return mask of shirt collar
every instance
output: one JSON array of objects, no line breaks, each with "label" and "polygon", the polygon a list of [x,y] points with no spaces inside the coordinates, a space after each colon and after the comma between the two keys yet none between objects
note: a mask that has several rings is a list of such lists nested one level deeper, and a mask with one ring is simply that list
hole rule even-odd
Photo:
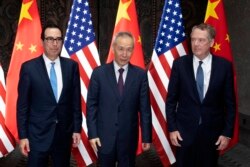
[{"label": "shirt collar", "polygon": [[119,66],[116,62],[117,61],[113,61],[115,71],[117,71],[121,68],[123,68],[125,72],[126,71],[128,70],[128,64],[127,64],[122,67]]},{"label": "shirt collar", "polygon": [[212,56],[210,52],[208,55],[209,56],[206,56],[203,60],[201,60],[196,56],[194,54],[193,59],[195,63],[199,63],[199,61],[202,61],[204,65],[205,64],[209,64],[211,62]]},{"label": "shirt collar", "polygon": [[50,62],[55,62],[55,64],[60,64],[60,61],[59,56],[53,61],[52,61],[44,54],[43,53],[43,58],[45,62],[46,65],[50,65],[52,63]]}]

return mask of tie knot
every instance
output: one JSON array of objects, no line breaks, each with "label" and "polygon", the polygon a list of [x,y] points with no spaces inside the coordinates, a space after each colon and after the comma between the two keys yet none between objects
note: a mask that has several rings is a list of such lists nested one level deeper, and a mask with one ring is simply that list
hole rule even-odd
[{"label": "tie knot", "polygon": [[199,66],[201,66],[203,62],[201,61],[199,61]]},{"label": "tie knot", "polygon": [[124,71],[124,70],[125,69],[121,68],[118,70],[121,75]]},{"label": "tie knot", "polygon": [[54,66],[55,64],[55,62],[51,62],[51,65]]}]

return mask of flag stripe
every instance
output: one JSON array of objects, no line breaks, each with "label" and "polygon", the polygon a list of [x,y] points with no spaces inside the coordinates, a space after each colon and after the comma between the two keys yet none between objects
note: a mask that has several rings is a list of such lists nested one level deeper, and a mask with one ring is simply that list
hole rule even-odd
[{"label": "flag stripe", "polygon": [[[88,61],[88,62],[92,68],[97,66],[100,64],[96,62],[99,62],[99,55],[96,47],[95,42],[91,42],[93,43],[90,43],[87,47],[83,48],[83,53],[84,53],[87,55],[85,56]],[[90,75],[92,73],[91,71]]]},{"label": "flag stripe", "polygon": [[[86,132],[82,132],[81,134],[82,140],[83,138],[82,142],[84,146],[85,151],[83,151],[83,152],[88,152],[88,157],[90,157],[93,163],[93,159],[96,159],[96,154],[92,148],[88,140],[88,138],[86,134],[84,133]],[[81,153],[82,151],[81,149],[80,149],[79,150]],[[85,162],[88,164],[90,163]],[[86,158],[84,157],[83,157],[84,159]],[[83,153],[82,155],[84,155]]]},{"label": "flag stripe", "polygon": [[5,103],[6,91],[5,82],[4,73],[0,64],[0,157],[1,157],[5,155],[13,150],[14,150],[15,145],[15,141],[14,138],[9,131],[5,125],[5,120],[6,112],[5,114],[6,107]]},{"label": "flag stripe", "polygon": [[[160,73],[157,73],[157,71],[155,69],[154,63],[151,64],[152,70],[151,70],[150,79],[151,79],[150,82],[154,82],[155,85],[157,82],[157,86],[159,90],[157,93],[159,93],[158,95],[158,97],[160,93],[162,98],[165,97],[166,93],[166,88],[165,90],[163,82],[161,82],[161,77],[164,75],[157,75]],[[154,93],[156,91],[155,89]],[[152,77],[152,80],[151,78]]]},{"label": "flag stripe", "polygon": [[14,148],[12,143],[10,139],[9,140],[9,136],[6,135],[6,130],[2,127],[4,126],[0,125],[0,136],[1,142],[2,142],[4,147],[2,147],[6,149],[6,153],[9,152],[11,152]]},{"label": "flag stripe", "polygon": [[152,107],[152,116],[153,126],[158,138],[159,138],[159,140],[161,144],[162,145],[164,150],[168,157],[169,162],[172,164],[176,161],[175,158],[175,157],[169,143],[167,138],[165,134],[164,133],[163,129],[162,129],[160,124],[159,124],[158,120],[154,114],[154,111]]},{"label": "flag stripe", "polygon": [[[161,114],[164,118],[165,121],[164,122],[165,124],[166,119],[165,108],[165,100],[164,102],[165,97],[161,97],[160,92],[160,91],[156,85],[155,82],[151,76],[151,72],[149,73],[148,74],[148,78],[150,90],[151,106],[153,106],[154,109],[159,108],[159,110],[155,110],[161,112]],[[156,102],[156,106],[154,102],[154,100]]]},{"label": "flag stripe", "polygon": [[81,167],[92,164],[97,158],[97,157],[88,140],[87,132],[86,117],[86,104],[88,87],[91,75],[93,70],[96,66],[100,65],[99,57],[95,42],[95,36],[94,31],[92,25],[91,17],[88,0],[84,0],[80,1],[78,0],[74,0],[72,5],[70,17],[62,51],[61,55],[65,57],[70,58],[78,62],[80,74],[81,94],[82,118],[83,116],[82,126],[81,139],[82,139],[78,147],[79,148],[73,148],[72,152],[76,160],[79,167]]},{"label": "flag stripe", "polygon": [[179,0],[173,1],[166,1],[164,6],[162,16],[154,49],[149,68],[148,75],[149,84],[150,92],[150,98],[152,111],[153,133],[153,142],[164,167],[167,167],[175,162],[175,158],[174,153],[172,149],[168,140],[167,120],[165,110],[165,104],[167,95],[169,80],[171,72],[172,65],[174,60],[180,56],[186,55],[187,51],[186,46],[186,40],[182,18],[181,8],[180,5]]},{"label": "flag stripe", "polygon": [[[85,49],[83,50],[87,50],[87,53],[86,53],[81,50],[76,52],[76,55],[81,65],[84,69],[84,70],[87,75],[86,79],[87,78],[90,78],[91,76],[91,72],[92,74],[93,69],[91,65],[86,56],[88,55],[88,50],[89,49]],[[88,81],[86,82],[84,83],[86,83],[90,82]]]},{"label": "flag stripe", "polygon": [[4,134],[2,134],[2,126],[0,123],[0,136],[1,134],[0,139],[0,157],[3,157],[3,153],[4,154],[8,152],[3,142],[2,143],[2,139],[3,141],[2,136],[4,136]]}]

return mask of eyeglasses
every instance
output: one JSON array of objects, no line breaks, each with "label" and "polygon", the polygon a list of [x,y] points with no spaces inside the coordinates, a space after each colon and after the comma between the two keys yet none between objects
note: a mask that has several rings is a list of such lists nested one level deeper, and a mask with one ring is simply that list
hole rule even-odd
[{"label": "eyeglasses", "polygon": [[56,40],[56,43],[61,43],[63,41],[62,37],[52,38],[54,37],[46,37],[45,40],[49,43],[54,43]]}]

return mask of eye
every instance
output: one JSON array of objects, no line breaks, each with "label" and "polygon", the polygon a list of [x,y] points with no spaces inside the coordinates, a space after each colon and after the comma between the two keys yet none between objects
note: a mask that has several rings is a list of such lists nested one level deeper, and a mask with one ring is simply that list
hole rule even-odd
[{"label": "eye", "polygon": [[119,52],[120,51],[123,51],[125,49],[122,47],[118,47]]},{"label": "eye", "polygon": [[49,43],[54,43],[55,40],[58,44],[59,43],[63,41],[63,38],[61,37],[54,38],[52,37],[46,37],[45,40]]},{"label": "eye", "polygon": [[53,41],[54,38],[52,37],[48,37],[44,39],[48,41]]}]

